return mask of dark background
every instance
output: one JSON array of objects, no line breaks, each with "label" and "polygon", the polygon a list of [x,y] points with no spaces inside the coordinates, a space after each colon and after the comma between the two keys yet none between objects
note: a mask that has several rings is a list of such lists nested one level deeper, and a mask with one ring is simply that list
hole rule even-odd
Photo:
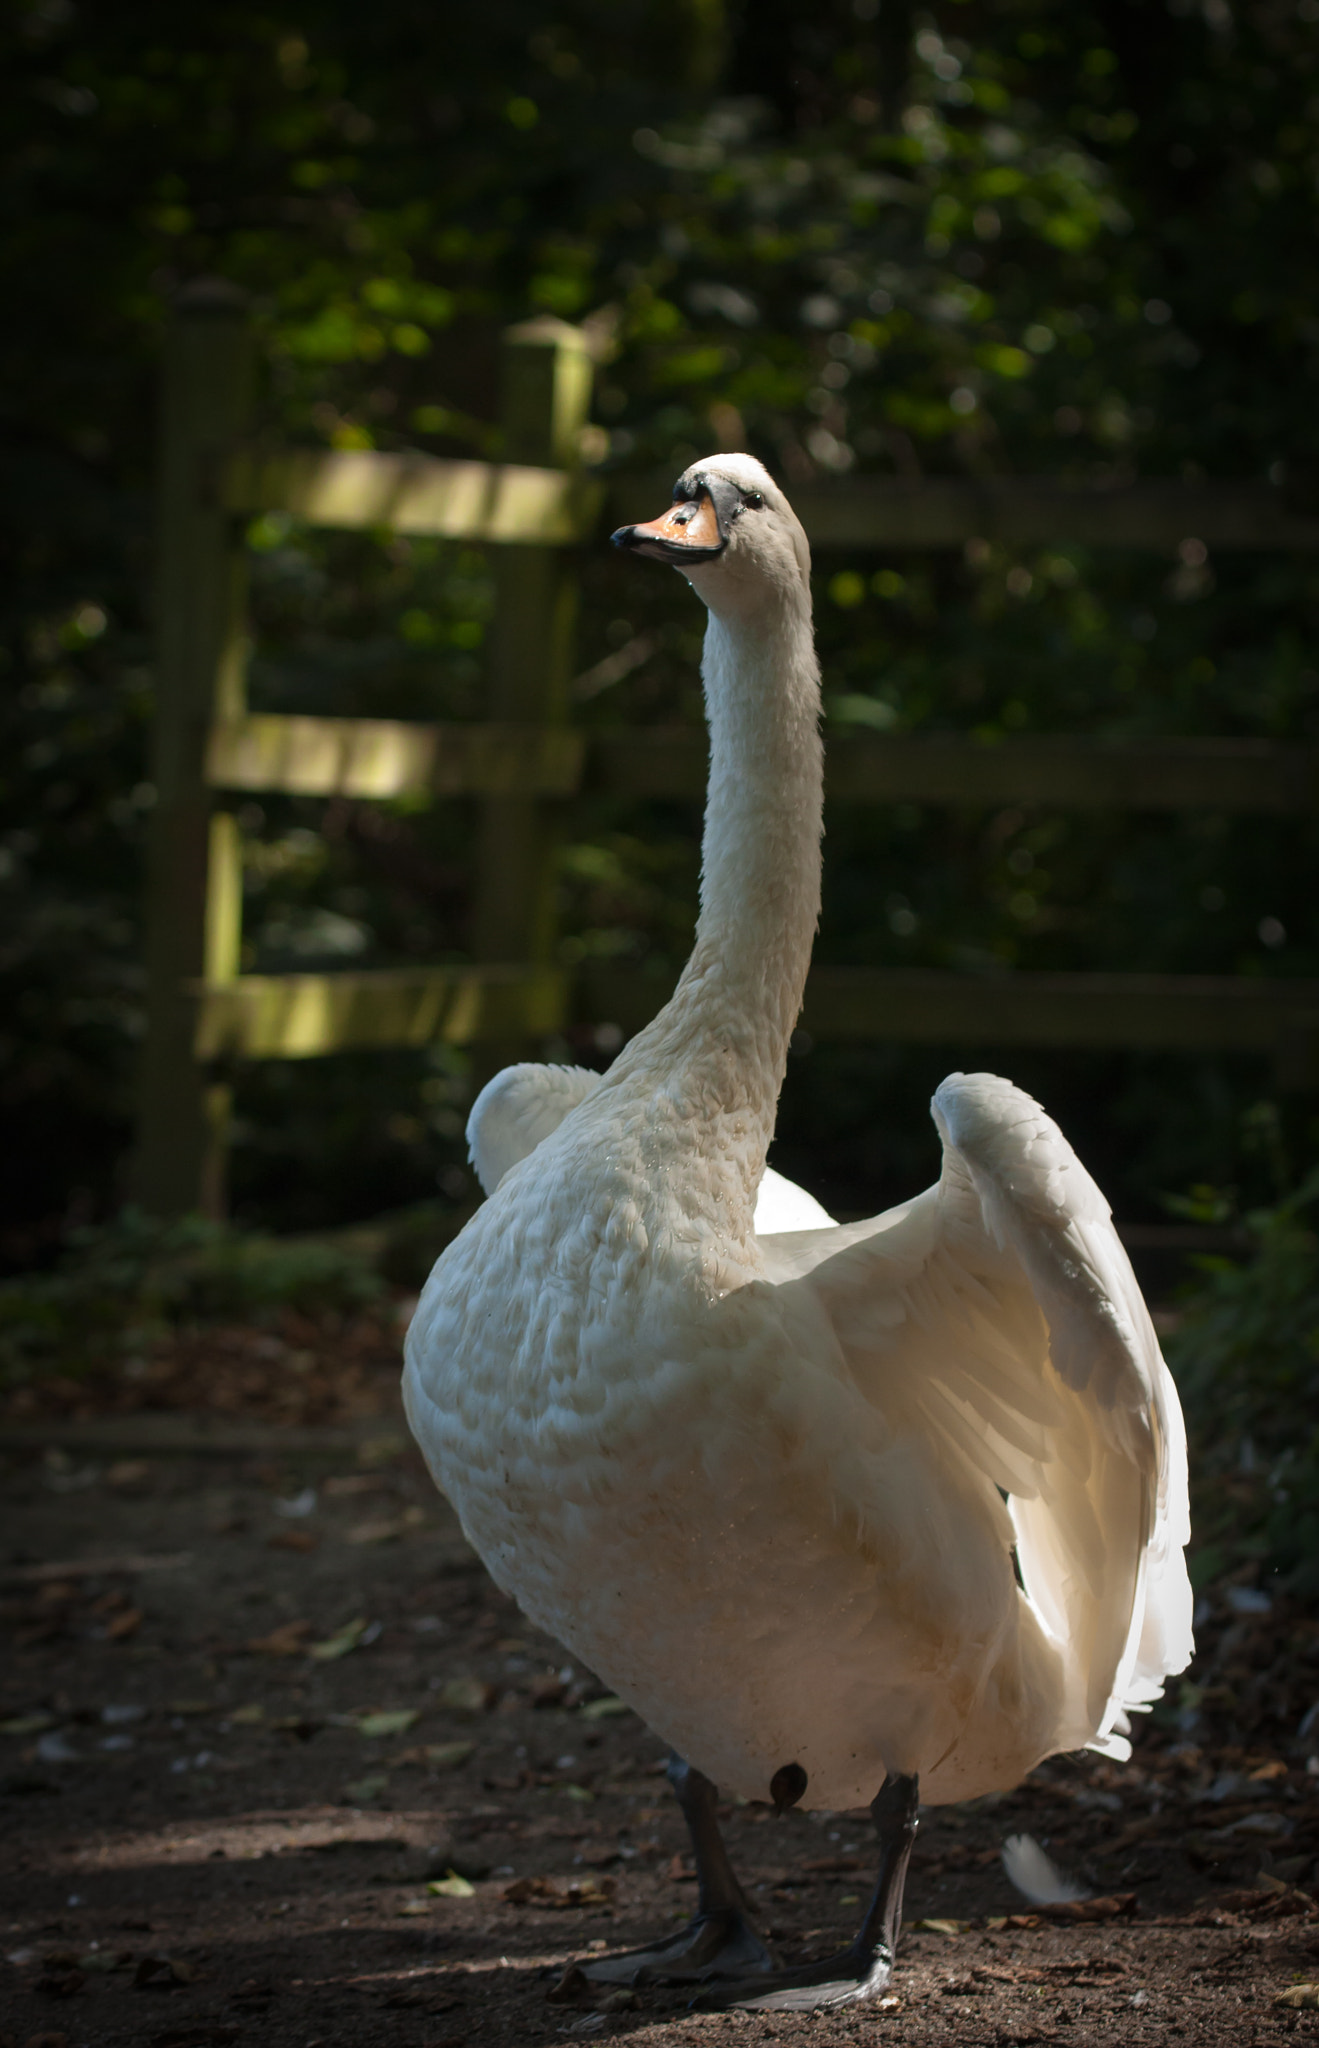
[{"label": "dark background", "polygon": [[[540,310],[591,321],[607,341],[588,457],[605,468],[677,469],[714,446],[746,445],[792,484],[836,472],[1280,479],[1303,497],[1315,468],[1319,285],[1312,244],[1319,151],[1319,0],[944,0],[937,6],[689,0],[440,9],[398,1],[176,7],[41,0],[3,10],[0,373],[0,1093],[4,1125],[0,1244],[10,1269],[48,1261],[72,1227],[109,1217],[121,1203],[141,1000],[139,911],[152,699],[151,498],[159,357],[170,295],[192,276],[218,273],[248,290],[260,339],[262,424],[301,443],[496,454],[495,340],[502,325]],[[1180,558],[1062,546],[1020,555],[820,557],[816,597],[829,722],[917,730],[1312,736],[1319,707],[1315,567],[1276,555]],[[1315,975],[1314,828],[1308,821],[850,807],[829,816],[821,962]],[[1129,1222],[1167,1217],[1169,1200],[1220,1221],[1294,1189],[1313,1162],[1314,1110],[1250,1058],[1030,1052],[968,1042],[955,1048],[806,1048],[791,1064],[775,1161],[841,1211],[863,1212],[910,1193],[937,1168],[926,1100],[949,1066],[994,1065],[1045,1100]],[[482,551],[436,542],[313,534],[271,516],[254,523],[253,707],[480,717],[491,564]],[[232,1181],[236,1219],[280,1231],[328,1227],[421,1201],[465,1202],[466,1060],[441,1052],[254,1065],[241,1076]],[[247,805],[246,964],[267,968],[468,958],[472,820],[464,804],[374,806],[274,798]],[[562,956],[679,966],[694,920],[699,816],[687,806],[580,805],[560,873]],[[601,724],[697,721],[700,617],[688,591],[599,550],[584,555],[579,667],[644,634],[654,653],[579,713]]]}]

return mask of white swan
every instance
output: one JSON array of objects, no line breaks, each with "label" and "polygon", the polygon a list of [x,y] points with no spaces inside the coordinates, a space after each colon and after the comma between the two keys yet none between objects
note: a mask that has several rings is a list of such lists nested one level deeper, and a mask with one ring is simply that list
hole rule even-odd
[{"label": "white swan", "polygon": [[[703,667],[712,746],[696,946],[671,1001],[598,1081],[576,1070],[517,1067],[490,1084],[472,1114],[472,1150],[491,1197],[434,1267],[407,1340],[404,1400],[418,1444],[494,1578],[674,1746],[672,1775],[692,1831],[701,1883],[697,1919],[680,1936],[592,1967],[600,1976],[733,1977],[730,1997],[791,2008],[873,1996],[889,1979],[917,1801],[950,1802],[1014,1785],[1041,1757],[1086,1745],[1124,1755],[1127,1710],[1147,1706],[1191,1655],[1185,1435],[1176,1394],[1105,1202],[1058,1129],[1031,1099],[999,1077],[951,1075],[933,1099],[944,1162],[936,1186],[863,1224],[759,1233],[757,1199],[818,913],[822,780],[806,537],[761,465],[725,454],[689,468],[663,518],[616,534],[617,544],[677,564],[710,610]],[[747,1798],[841,1809],[870,1800],[880,1835],[880,1881],[856,1943],[826,1964],[777,1971],[725,1856],[714,1819],[714,1784]]]}]

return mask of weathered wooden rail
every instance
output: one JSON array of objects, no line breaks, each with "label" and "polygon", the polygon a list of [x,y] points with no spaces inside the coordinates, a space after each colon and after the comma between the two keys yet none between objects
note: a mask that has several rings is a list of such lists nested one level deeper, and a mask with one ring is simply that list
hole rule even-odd
[{"label": "weathered wooden rail", "polygon": [[[691,730],[581,731],[568,723],[575,589],[570,549],[623,520],[653,515],[672,479],[582,475],[576,453],[589,405],[592,368],[583,335],[553,320],[514,329],[505,337],[502,414],[507,461],[491,464],[392,454],[261,449],[246,439],[250,342],[242,301],[224,286],[197,286],[179,302],[166,362],[159,513],[159,659],[147,953],[147,1018],[134,1179],[136,1196],[156,1214],[222,1207],[228,1062],[435,1043],[479,1044],[492,1059],[580,1020],[640,1027],[669,991],[644,973],[555,967],[552,908],[553,846],[566,799],[588,792],[698,800],[705,784],[704,736]],[[244,685],[244,520],[274,510],[331,528],[445,536],[495,547],[497,598],[489,652],[488,723],[465,725],[248,713]],[[236,820],[214,795],[241,790],[383,799],[419,792],[478,799],[474,962],[469,967],[261,976],[241,973],[241,852]],[[1290,1081],[1316,1079],[1319,982],[1192,976],[1009,973],[986,975],[819,967],[810,975],[802,1026],[819,1038],[1233,1050],[1272,1055]],[[965,736],[860,734],[828,739],[826,788],[832,801],[1304,813],[1319,804],[1319,748],[1247,740],[1022,738],[989,747]],[[857,478],[793,493],[815,549],[953,549],[978,536],[1016,547],[1070,541],[1171,551],[1192,534],[1211,548],[1319,551],[1319,520],[1266,483],[1071,485],[1044,479],[928,480]]]},{"label": "weathered wooden rail", "polygon": [[[688,728],[645,727],[643,746],[637,732],[483,724],[445,725],[403,721],[259,715],[215,724],[207,751],[207,779],[218,789],[386,799],[407,794],[565,796],[585,793],[699,799],[704,791],[707,761],[704,735]],[[1096,740],[1073,736],[1024,738],[991,745],[952,735],[865,735],[828,738],[826,750],[827,793],[831,800],[906,801],[949,805],[1054,804],[1062,807],[1153,810],[1196,808],[1281,814],[1319,808],[1319,748],[1255,740],[1207,739]]]}]

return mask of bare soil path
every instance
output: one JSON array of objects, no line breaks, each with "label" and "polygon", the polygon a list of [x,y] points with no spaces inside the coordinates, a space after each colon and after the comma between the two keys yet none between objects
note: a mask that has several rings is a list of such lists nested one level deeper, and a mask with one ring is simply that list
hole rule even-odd
[{"label": "bare soil path", "polygon": [[[1319,2029],[1319,2011],[1275,2002],[1319,1977],[1319,1914],[1307,1890],[1319,1875],[1319,1737],[1298,1732],[1319,1694],[1319,1632],[1312,1617],[1241,1585],[1215,1588],[1182,1714],[1140,1729],[1134,1763],[1054,1759],[1012,1796],[925,1815],[912,1869],[899,1973],[885,2006],[811,2018],[692,2012],[671,1996],[556,1990],[574,1957],[639,1941],[690,1912],[694,1888],[658,1742],[494,1589],[405,1441],[389,1333],[265,1331],[191,1339],[129,1378],[23,1403],[0,1433],[0,2043],[304,2048],[469,2048],[629,2037],[649,2048],[735,2041],[944,2043],[1263,2042]],[[872,1871],[865,1815],[787,1816],[749,1805],[726,1814],[731,1851],[785,1957],[824,1953],[851,1933]],[[1025,1829],[1092,1889],[1102,1918],[1054,1919],[1031,1911],[1002,1876],[1002,1839]]]}]

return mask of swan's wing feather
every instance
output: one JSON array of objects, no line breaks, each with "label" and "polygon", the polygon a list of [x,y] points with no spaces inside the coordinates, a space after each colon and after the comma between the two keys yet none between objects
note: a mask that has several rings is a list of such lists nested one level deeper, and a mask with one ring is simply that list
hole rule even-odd
[{"label": "swan's wing feather", "polygon": [[1121,1752],[1126,1709],[1146,1705],[1189,1659],[1191,1599],[1182,1552],[1189,1535],[1185,1439],[1177,1396],[1106,1203],[1057,1127],[1029,1097],[998,1077],[953,1075],[931,1105],[945,1147],[941,1181],[916,1202],[866,1224],[773,1240],[765,1247],[769,1276],[783,1286],[808,1286],[827,1315],[854,1381],[891,1421],[939,1444],[947,1461],[1007,1492],[1027,1598],[1064,1659],[1058,1747],[1092,1744]]},{"label": "swan's wing feather", "polygon": [[598,1072],[578,1067],[521,1063],[499,1071],[480,1091],[469,1115],[466,1131],[470,1158],[486,1196],[491,1195],[506,1173],[555,1131],[569,1113],[597,1087],[603,1077]]},{"label": "swan's wing feather", "polygon": [[754,1215],[754,1225],[757,1235],[762,1236],[833,1227],[833,1220],[816,1198],[771,1168],[766,1167],[760,1183]]},{"label": "swan's wing feather", "polygon": [[[1161,1693],[1164,1678],[1185,1668],[1192,1652],[1192,1597],[1183,1554],[1190,1535],[1186,1439],[1180,1403],[1137,1282],[1102,1195],[1056,1126],[1030,1098],[993,1076],[952,1076],[935,1095],[934,1112],[945,1142],[964,1162],[993,1240],[1019,1261],[1048,1325],[1050,1363],[1066,1391],[1066,1426],[1054,1435],[1044,1484],[1035,1498],[1012,1503],[1023,1566],[1030,1557],[1043,1607],[1046,1594],[1058,1623],[1073,1622],[1078,1607],[1100,1628],[1096,1613],[1102,1588],[1115,1623],[1135,1550],[1131,1611],[1098,1740],[1121,1728],[1126,1708],[1146,1706]],[[1096,1641],[1094,1682],[1106,1662]]]}]

